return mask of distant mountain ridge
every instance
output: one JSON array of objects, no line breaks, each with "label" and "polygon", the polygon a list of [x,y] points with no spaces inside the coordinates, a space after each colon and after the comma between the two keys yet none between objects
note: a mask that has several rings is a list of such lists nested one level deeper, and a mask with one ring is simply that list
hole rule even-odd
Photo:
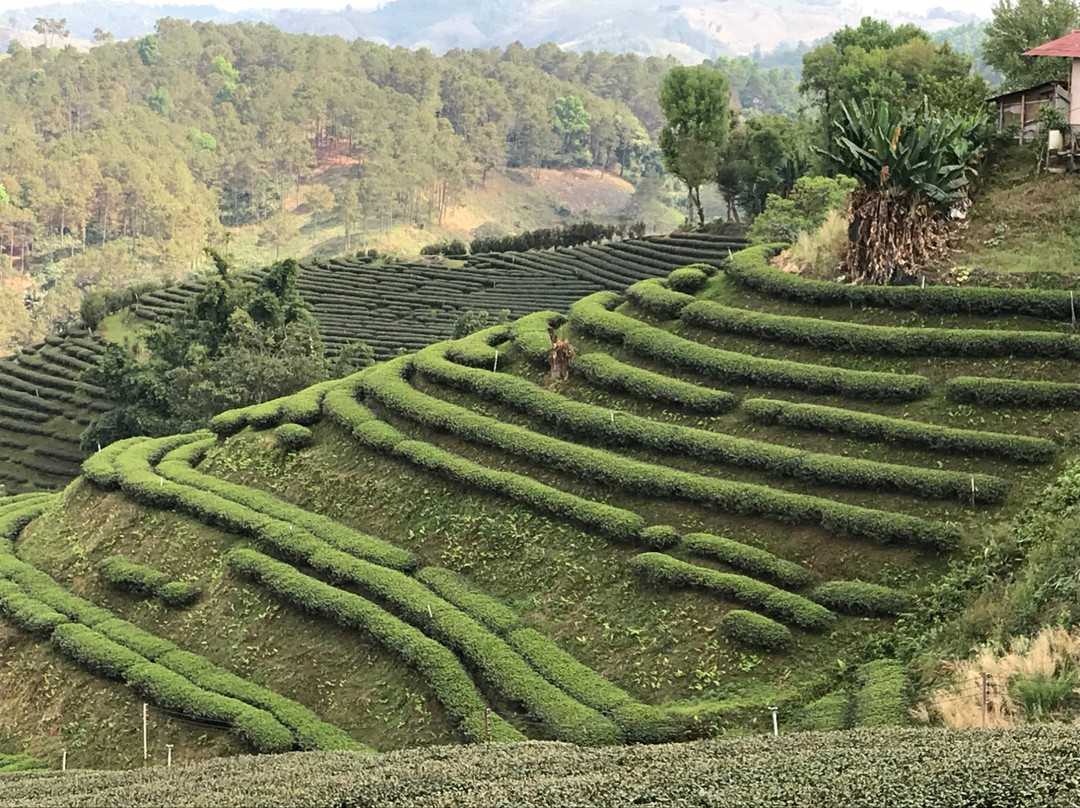
[{"label": "distant mountain ridge", "polygon": [[[425,46],[439,55],[452,48],[489,48],[519,41],[529,48],[548,41],[575,51],[635,52],[647,56],[672,56],[688,64],[719,56],[764,53],[822,39],[844,25],[856,23],[865,12],[854,0],[771,0],[744,4],[729,0],[678,0],[666,3],[643,4],[634,0],[393,0],[374,10],[358,10],[347,5],[339,10],[251,10],[233,13],[211,5],[146,5],[118,0],[100,2],[51,3],[4,11],[0,25],[29,30],[38,16],[65,18],[73,37],[89,40],[98,27],[122,39],[151,32],[157,19],[169,17],[216,22],[267,22],[286,32],[359,38],[412,48]],[[893,21],[914,22],[934,31],[977,19],[972,15],[936,7],[923,16],[897,15]]]}]

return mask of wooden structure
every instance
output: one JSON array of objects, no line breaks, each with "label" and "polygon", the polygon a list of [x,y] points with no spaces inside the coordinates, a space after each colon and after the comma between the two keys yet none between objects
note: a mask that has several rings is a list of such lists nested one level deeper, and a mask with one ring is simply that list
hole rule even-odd
[{"label": "wooden structure", "polygon": [[1070,113],[1070,92],[1062,82],[1047,82],[1035,86],[1000,94],[986,100],[995,105],[997,126],[1000,131],[1015,125],[1019,125],[1019,137],[1021,141],[1028,141],[1037,136],[1039,125],[1038,119],[1040,107],[1049,106],[1059,109],[1067,118]]},{"label": "wooden structure", "polygon": [[1069,34],[1023,52],[1024,57],[1056,57],[1067,58],[1071,60],[1071,66],[1069,82],[1069,90],[1071,97],[1067,117],[1067,123],[1072,127],[1080,127],[1080,30],[1075,30]]}]

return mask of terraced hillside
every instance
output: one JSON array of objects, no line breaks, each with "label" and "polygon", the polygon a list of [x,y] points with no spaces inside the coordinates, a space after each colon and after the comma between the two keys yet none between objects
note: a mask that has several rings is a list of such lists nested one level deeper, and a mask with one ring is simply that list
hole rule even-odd
[{"label": "terraced hillside", "polygon": [[[620,291],[640,279],[663,275],[675,267],[698,261],[719,264],[742,242],[694,234],[687,234],[547,252],[508,253],[476,256],[457,268],[423,263],[373,263],[364,258],[303,265],[300,283],[302,294],[311,303],[329,352],[334,353],[349,342],[365,341],[382,360],[404,349],[415,350],[451,336],[460,314],[469,309],[485,309],[493,316],[506,310],[514,317],[549,308],[564,310],[582,295],[604,289]],[[89,420],[107,406],[92,388],[78,382],[78,374],[92,363],[101,343],[82,333],[67,338],[51,337],[49,344],[28,349],[13,362],[0,360],[0,483],[11,493],[56,489],[75,477],[84,454],[78,449],[78,436]],[[143,319],[167,324],[204,286],[198,278],[144,296],[134,310]]]},{"label": "terraced hillside", "polygon": [[92,418],[109,407],[100,390],[81,381],[82,372],[95,363],[102,349],[101,340],[84,332],[76,332],[63,337],[50,337],[46,342],[26,348],[17,356],[0,361],[0,483],[11,493],[60,488],[79,474],[79,467],[86,455],[79,448],[79,435]]},{"label": "terraced hillside", "polygon": [[[460,266],[444,266],[428,263],[372,262],[365,258],[328,260],[324,265],[305,264],[299,282],[300,291],[311,305],[328,348],[332,353],[348,342],[363,341],[373,348],[378,359],[390,358],[401,348],[412,351],[451,336],[458,317],[466,310],[486,310],[492,315],[508,310],[513,319],[543,309],[563,310],[580,297],[599,290],[621,290],[641,279],[665,275],[673,269],[694,262],[718,264],[745,242],[695,233],[556,250],[473,255]],[[155,322],[168,322],[202,286],[199,280],[195,280],[144,297],[135,312]]]},{"label": "terraced hillside", "polygon": [[[1027,290],[847,287],[809,281],[770,269],[759,247],[738,253],[722,273],[689,268],[575,301],[567,315],[539,312],[456,341],[445,341],[280,401],[218,415],[210,432],[117,443],[86,461],[82,478],[61,493],[0,501],[0,590],[0,608],[13,630],[0,635],[0,741],[46,760],[77,735],[82,765],[127,766],[140,747],[131,705],[148,700],[155,762],[165,742],[180,744],[186,760],[239,750],[391,748],[457,741],[555,739],[589,745],[669,741],[770,729],[769,707],[779,707],[783,730],[903,725],[910,705],[903,667],[876,654],[876,640],[938,577],[950,559],[981,552],[982,542],[1059,473],[1078,436],[1080,338],[1067,329],[1069,293]],[[548,324],[557,324],[576,351],[566,383],[547,378]],[[16,687],[43,671],[63,683],[48,690]]]}]

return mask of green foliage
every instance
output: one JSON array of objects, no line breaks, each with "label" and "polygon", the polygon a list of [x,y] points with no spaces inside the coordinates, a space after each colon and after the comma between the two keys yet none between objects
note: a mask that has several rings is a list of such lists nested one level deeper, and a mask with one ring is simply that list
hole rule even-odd
[{"label": "green foliage", "polygon": [[658,139],[666,169],[685,183],[688,189],[688,223],[695,217],[700,225],[704,225],[704,214],[700,200],[700,186],[715,177],[719,158],[727,143],[729,131],[730,86],[722,73],[708,66],[688,67],[676,66],[667,73],[660,91],[659,103],[666,121]]},{"label": "green foliage", "polygon": [[0,774],[7,774],[11,773],[44,770],[47,766],[45,762],[26,754],[12,754],[0,753]]},{"label": "green foliage", "polygon": [[709,275],[716,271],[710,265],[689,266],[675,270],[668,275],[667,280],[668,287],[677,292],[689,294],[695,294],[705,286]]},{"label": "green foliage", "polygon": [[458,339],[470,335],[487,327],[491,322],[491,318],[488,312],[484,310],[465,309],[457,318],[454,325],[453,338]]},{"label": "green foliage", "polygon": [[1027,50],[1072,32],[1080,21],[1080,10],[1074,0],[1001,0],[993,7],[993,18],[987,26],[982,52],[987,63],[1003,74],[1005,89],[1020,89],[1049,81],[1069,81],[1069,59],[1057,57],[1026,57],[1021,55]]},{"label": "green foliage", "polygon": [[170,576],[155,569],[151,565],[135,563],[121,556],[114,555],[106,558],[99,563],[98,568],[100,574],[112,587],[146,596],[160,598],[167,606],[178,608],[189,606],[200,597],[200,590],[194,583],[173,580]]},{"label": "green foliage", "polygon": [[907,680],[902,666],[892,659],[879,659],[861,666],[855,674],[859,688],[854,697],[854,724],[860,727],[895,727],[909,724],[906,694]]},{"label": "green foliage", "polygon": [[810,595],[813,600],[841,614],[870,616],[896,616],[911,608],[911,599],[908,594],[885,586],[859,581],[831,580],[817,586]]},{"label": "green foliage", "polygon": [[797,345],[807,345],[819,350],[876,356],[1000,357],[1080,359],[1080,336],[1050,331],[1017,331],[1005,329],[898,327],[861,324],[810,317],[782,315],[723,305],[714,301],[702,300],[693,302],[682,310],[682,318],[687,324],[720,332]]},{"label": "green foliage", "polygon": [[728,392],[690,383],[624,363],[605,353],[594,352],[577,356],[571,363],[572,372],[585,378],[591,385],[627,394],[637,398],[670,404],[709,414],[723,413],[734,407],[738,401],[736,396]]},{"label": "green foliage", "polygon": [[1021,407],[1075,409],[1080,408],[1080,384],[976,377],[955,377],[946,381],[946,394],[950,401],[989,407]]},{"label": "green foliage", "polygon": [[692,587],[705,589],[723,598],[771,615],[777,619],[808,630],[824,631],[835,623],[835,616],[827,609],[801,596],[746,576],[728,573],[688,563],[662,553],[647,552],[635,556],[632,563],[636,571],[654,585]]},{"label": "green foliage", "polygon": [[555,119],[552,130],[562,139],[561,153],[569,164],[580,165],[587,163],[591,156],[588,146],[588,138],[590,131],[590,116],[579,98],[573,94],[556,99],[554,107]]},{"label": "green foliage", "polygon": [[812,702],[800,711],[796,723],[800,729],[817,732],[825,732],[843,730],[850,726],[851,699],[847,691],[837,691],[828,694]]},{"label": "green foliage", "polygon": [[559,328],[566,320],[565,316],[556,312],[542,311],[521,317],[512,323],[510,333],[514,345],[530,363],[547,368],[552,345],[548,328]]},{"label": "green foliage", "polygon": [[644,223],[632,223],[604,224],[584,220],[560,227],[546,228],[528,231],[515,235],[490,234],[479,232],[475,234],[468,251],[474,254],[548,249],[556,247],[569,247],[603,241],[623,236],[638,237],[644,234]]},{"label": "green foliage", "polygon": [[769,194],[763,212],[755,218],[746,235],[753,245],[795,241],[801,232],[814,233],[819,229],[830,211],[844,208],[848,194],[857,185],[854,179],[841,174],[835,177],[801,177],[796,180],[790,193],[786,198],[775,194]]},{"label": "green foliage", "polygon": [[160,58],[157,36],[149,34],[138,40],[137,47],[137,51],[140,59],[145,66],[153,66]]},{"label": "green foliage", "polygon": [[795,563],[778,557],[768,551],[726,538],[704,533],[694,533],[683,536],[682,545],[689,553],[719,561],[729,566],[755,576],[769,579],[782,586],[793,588],[798,588],[809,584],[812,579],[810,571]]},{"label": "green foliage", "polygon": [[293,423],[285,423],[275,428],[274,433],[275,440],[285,451],[294,451],[309,447],[313,441],[313,433],[308,427]]},{"label": "green foliage", "polygon": [[1009,682],[1010,691],[1021,705],[1027,718],[1036,721],[1043,720],[1049,715],[1062,709],[1073,698],[1079,677],[1077,670],[1062,670],[1054,674],[1039,673],[1028,677],[1019,677]]},{"label": "green foliage", "polygon": [[617,294],[602,292],[584,298],[570,307],[570,319],[575,328],[598,338],[621,343],[631,353],[697,373],[719,381],[796,389],[809,392],[838,394],[848,397],[883,401],[916,400],[930,394],[929,382],[923,376],[848,370],[783,360],[754,357],[742,353],[717,349],[689,340],[611,310],[618,301]]},{"label": "green foliage", "polygon": [[447,238],[435,243],[424,246],[420,251],[421,255],[463,256],[468,254],[469,250],[469,246],[463,240],[455,238]]},{"label": "green foliage", "polygon": [[360,443],[377,451],[384,452],[469,487],[507,497],[548,514],[570,519],[610,537],[624,541],[634,541],[645,527],[641,517],[629,511],[579,497],[546,485],[524,475],[487,468],[477,463],[428,443],[408,439],[390,425],[375,419],[372,413],[355,400],[352,386],[342,385],[328,392],[325,403],[328,416],[348,430]]},{"label": "green foliage", "polygon": [[374,364],[375,360],[374,352],[369,344],[362,342],[350,342],[343,346],[339,352],[330,370],[331,378],[339,378],[348,376]]},{"label": "green foliage", "polygon": [[764,399],[747,399],[742,402],[742,412],[757,422],[844,435],[859,439],[903,444],[964,455],[974,454],[995,456],[1010,460],[1028,463],[1046,463],[1054,458],[1060,448],[1052,441],[1036,437],[951,428],[928,423],[841,408]]},{"label": "green foliage", "polygon": [[740,284],[763,294],[808,305],[824,306],[867,307],[916,311],[937,314],[1014,315],[1056,320],[1068,320],[1071,315],[1069,291],[1028,288],[1014,288],[933,286],[857,286],[804,278],[770,266],[766,258],[776,250],[776,245],[760,245],[737,252],[725,267],[728,277]]},{"label": "green foliage", "polygon": [[747,610],[731,610],[725,614],[718,625],[718,629],[731,640],[747,645],[773,650],[782,650],[791,646],[793,639],[790,629],[767,617]]},{"label": "green foliage", "polygon": [[694,301],[693,296],[669,288],[665,280],[660,278],[652,278],[635,283],[626,289],[626,297],[639,308],[664,319],[672,319],[677,318],[685,307]]},{"label": "green foliage", "polygon": [[171,97],[168,88],[164,85],[154,89],[147,98],[147,102],[150,109],[160,116],[167,118],[170,116],[172,105]]}]

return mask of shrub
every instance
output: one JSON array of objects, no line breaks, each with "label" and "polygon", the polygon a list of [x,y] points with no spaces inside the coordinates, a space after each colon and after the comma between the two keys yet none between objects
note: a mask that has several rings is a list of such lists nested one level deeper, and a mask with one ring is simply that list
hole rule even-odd
[{"label": "shrub", "polygon": [[201,594],[200,588],[192,582],[170,581],[158,590],[157,595],[165,605],[174,608],[184,608],[196,602]]},{"label": "shrub", "polygon": [[25,631],[48,637],[56,627],[68,622],[68,618],[51,607],[28,596],[19,585],[12,581],[0,578],[0,611],[15,625]]},{"label": "shrub", "polygon": [[751,611],[741,610],[733,610],[726,613],[721,619],[718,625],[721,632],[730,639],[740,643],[772,650],[786,649],[792,645],[793,638],[790,630],[774,620]]},{"label": "shrub", "polygon": [[909,723],[905,694],[906,686],[906,677],[902,666],[893,659],[879,659],[861,666],[855,674],[859,687],[854,699],[854,724],[860,727],[886,727],[903,726]]},{"label": "shrub", "polygon": [[530,363],[539,366],[547,366],[551,347],[551,343],[548,326],[557,328],[565,321],[565,317],[555,312],[543,311],[534,313],[518,319],[511,326],[511,337],[514,344]]},{"label": "shrub", "polygon": [[671,404],[710,414],[719,414],[732,409],[738,402],[738,398],[729,392],[707,388],[623,363],[607,354],[597,352],[577,356],[571,363],[571,371],[585,378],[591,385],[628,394],[636,398],[650,399],[665,404]]},{"label": "shrub", "polygon": [[695,301],[694,296],[676,291],[667,287],[664,280],[659,278],[652,278],[635,283],[626,289],[625,293],[628,299],[637,307],[652,314],[665,319],[673,319],[678,318],[683,310]]},{"label": "shrub", "polygon": [[493,598],[474,588],[452,571],[436,567],[428,566],[420,569],[415,575],[418,580],[444,599],[453,604],[490,629],[501,635],[521,626],[520,617],[511,609]]},{"label": "shrub", "polygon": [[810,596],[815,601],[841,614],[876,616],[894,616],[906,611],[910,605],[910,598],[906,593],[881,585],[859,581],[832,580],[824,583],[815,588]]},{"label": "shrub", "polygon": [[821,226],[829,212],[843,207],[848,194],[856,187],[856,180],[841,174],[835,178],[805,176],[797,179],[787,198],[772,193],[767,196],[764,210],[756,217],[747,232],[747,236],[753,244],[795,241],[801,232],[814,232]]},{"label": "shrub", "polygon": [[985,454],[1028,463],[1043,463],[1051,461],[1059,449],[1053,441],[1041,438],[954,428],[840,408],[763,399],[746,399],[742,405],[743,411],[753,420],[763,423],[842,434],[861,439],[899,443],[961,454]]},{"label": "shrub", "polygon": [[950,401],[990,407],[1022,407],[1075,409],[1080,408],[1080,384],[973,377],[955,377],[946,382],[946,394]]},{"label": "shrub", "polygon": [[674,527],[666,525],[658,525],[645,528],[641,533],[641,543],[645,546],[657,550],[663,550],[674,546],[678,543],[680,538],[678,532]]},{"label": "shrub", "polygon": [[336,379],[311,386],[295,394],[248,407],[226,411],[212,418],[209,425],[210,429],[222,439],[238,432],[249,425],[256,429],[265,429],[284,422],[291,422],[303,425],[311,425],[320,418],[322,400],[327,391],[335,384]]},{"label": "shrub", "polygon": [[694,294],[703,289],[707,282],[708,278],[715,270],[710,266],[691,265],[672,271],[667,278],[667,284],[673,291],[689,294]]},{"label": "shrub", "polygon": [[905,541],[952,547],[960,536],[954,527],[901,514],[881,512],[811,496],[785,492],[763,486],[707,477],[627,458],[620,455],[552,438],[511,424],[507,424],[425,394],[411,387],[401,376],[409,372],[410,360],[407,356],[373,369],[357,380],[367,393],[394,411],[415,422],[451,432],[466,441],[494,446],[500,450],[578,477],[653,496],[675,496],[737,513],[758,515],[777,520],[795,522],[820,521],[825,528],[881,541]]},{"label": "shrub", "polygon": [[809,279],[769,266],[767,256],[776,250],[776,245],[760,245],[737,252],[725,267],[728,276],[740,284],[761,293],[804,304],[887,308],[946,314],[1017,315],[1064,321],[1070,320],[1072,302],[1069,292],[1026,288],[1010,289],[986,287],[913,286],[858,286]]},{"label": "shrub", "polygon": [[120,644],[109,639],[93,629],[77,623],[69,623],[56,627],[52,635],[52,641],[57,648],[83,666],[91,671],[113,679],[123,679],[127,671],[135,666],[147,662],[144,657]]},{"label": "shrub", "polygon": [[[470,246],[471,253],[523,252],[529,250],[574,246],[608,239],[626,234],[629,228],[635,227],[625,223],[606,225],[593,222],[580,222],[565,226],[527,231],[517,235],[481,237],[474,238]],[[637,230],[644,231],[646,227],[641,223]]]},{"label": "shrub", "polygon": [[111,586],[150,596],[155,595],[157,591],[171,580],[168,575],[159,571],[148,565],[136,563],[117,554],[106,558],[99,563],[98,570],[102,576]]},{"label": "shrub", "polygon": [[923,398],[930,393],[930,382],[923,376],[850,370],[783,360],[756,357],[709,347],[610,310],[619,299],[614,293],[601,292],[579,300],[570,307],[570,319],[575,328],[598,338],[620,342],[629,352],[727,382],[762,385],[880,401],[908,401]]},{"label": "shrub", "polygon": [[795,563],[781,558],[765,550],[729,539],[704,533],[694,533],[683,536],[683,545],[687,551],[693,554],[714,559],[755,576],[768,578],[783,586],[795,588],[807,585],[813,579],[810,571]]},{"label": "shrub", "polygon": [[286,451],[294,451],[312,446],[313,434],[309,428],[299,424],[291,423],[285,423],[275,428],[274,433],[275,441]]},{"label": "shrub", "polygon": [[843,730],[851,726],[851,712],[852,702],[850,694],[844,690],[838,690],[828,694],[812,702],[801,710],[796,721],[797,726],[801,729],[815,732]]},{"label": "shrub", "polygon": [[422,247],[420,253],[423,256],[437,255],[452,256],[465,256],[469,251],[469,247],[463,240],[455,238],[450,238]]},{"label": "shrub", "polygon": [[720,332],[799,345],[809,345],[819,350],[875,355],[967,357],[1005,357],[1080,358],[1080,336],[1052,332],[878,326],[807,317],[774,314],[726,306],[714,301],[691,301],[682,310],[682,320],[691,325]]},{"label": "shrub", "polygon": [[631,562],[637,572],[654,584],[694,587],[709,590],[728,600],[746,605],[808,630],[825,630],[833,625],[836,617],[827,609],[803,597],[746,576],[722,572],[688,563],[662,553],[646,552],[635,557]]}]

